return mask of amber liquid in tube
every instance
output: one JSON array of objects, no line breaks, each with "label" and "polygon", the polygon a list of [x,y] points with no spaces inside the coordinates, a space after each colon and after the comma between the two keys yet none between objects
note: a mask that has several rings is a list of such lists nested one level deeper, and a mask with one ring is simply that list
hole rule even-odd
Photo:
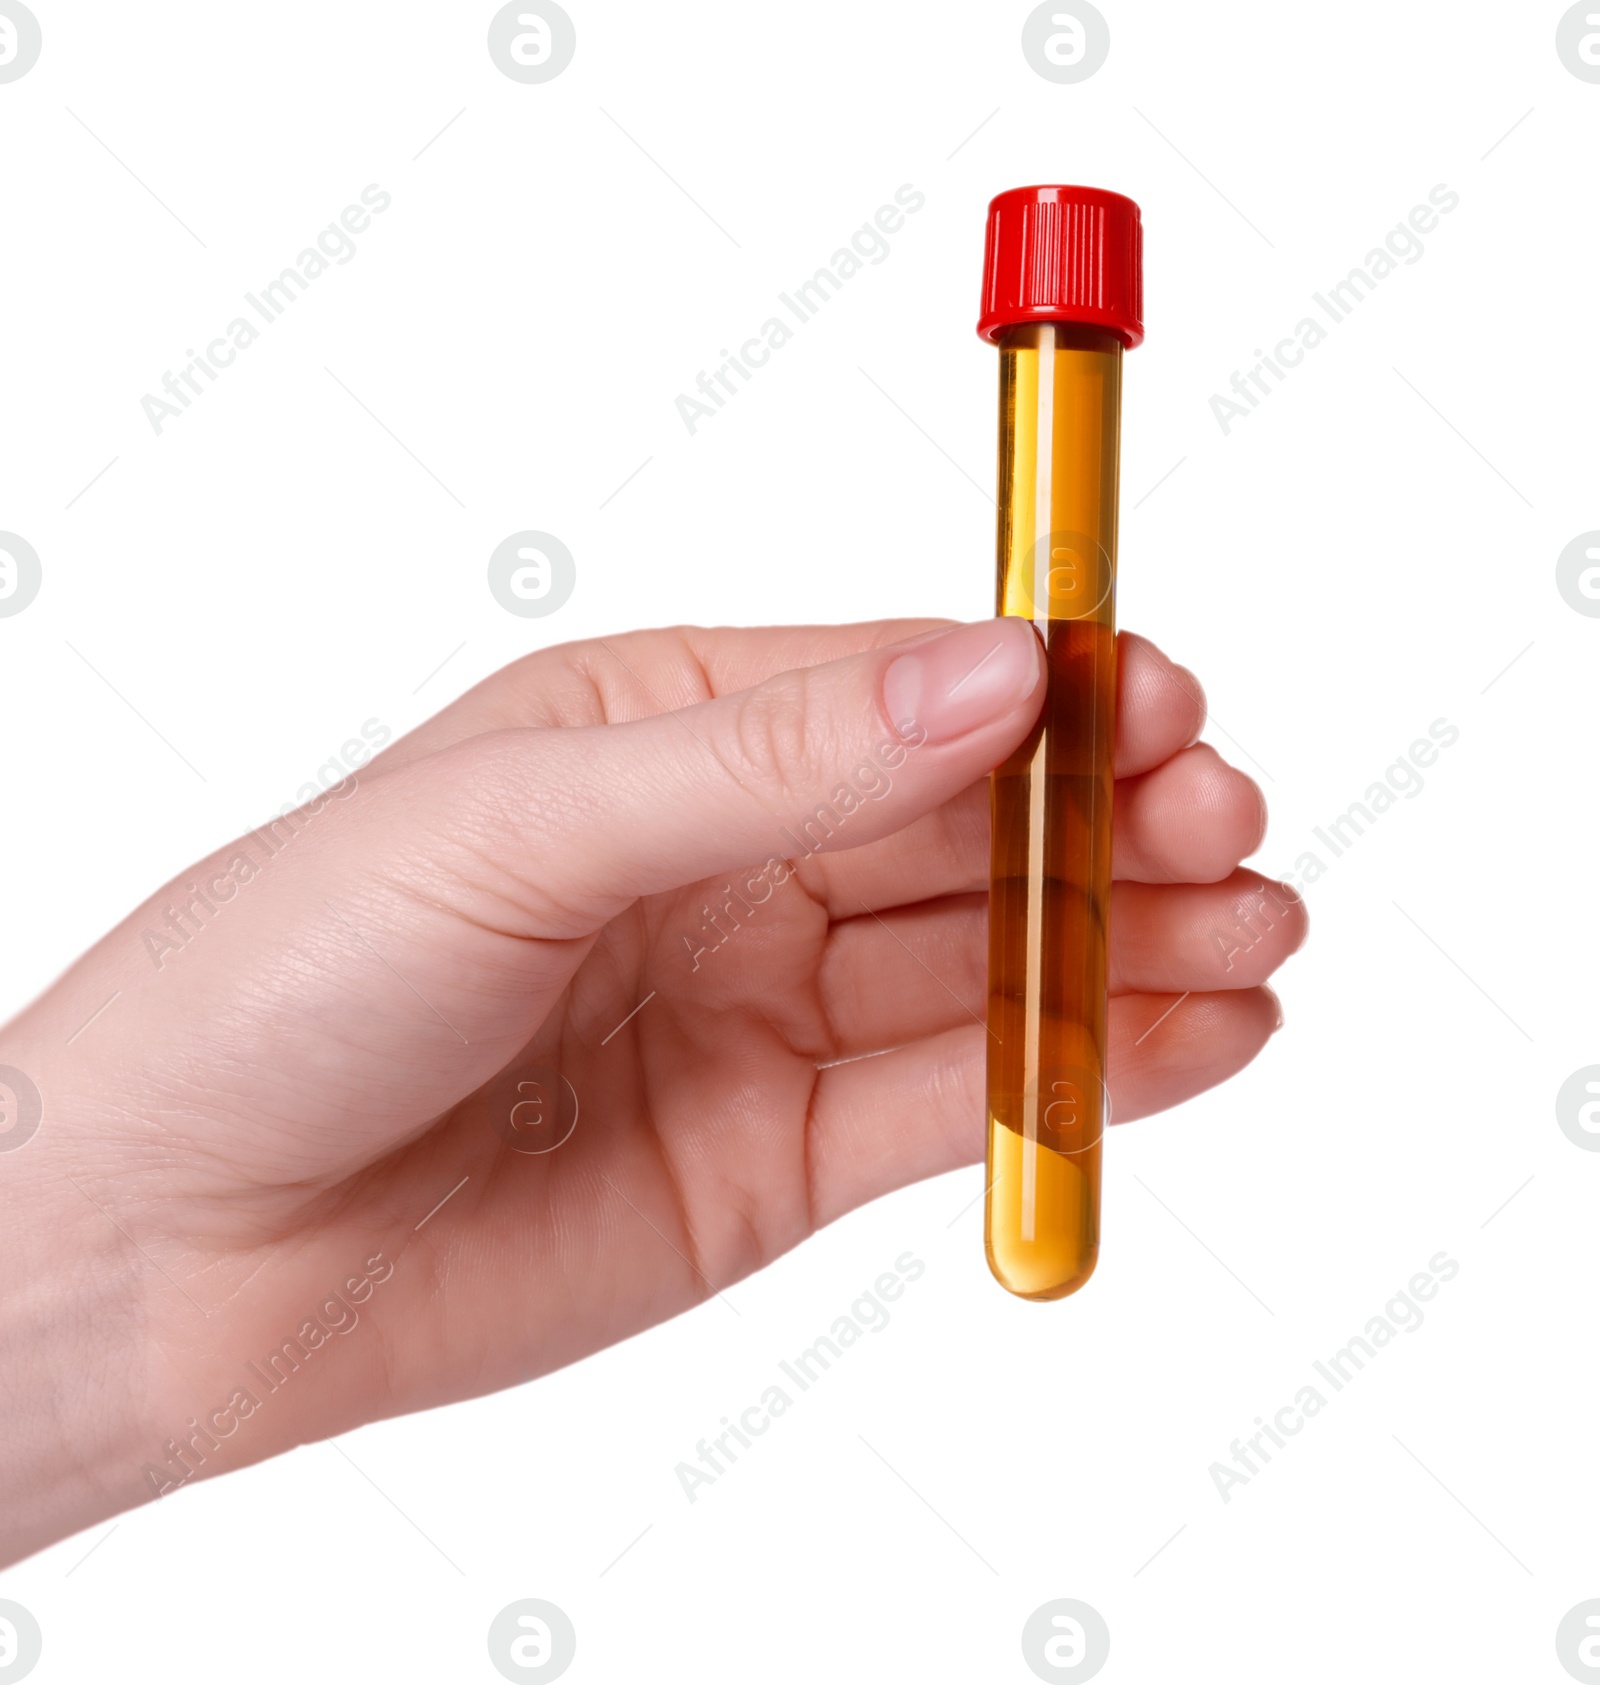
[{"label": "amber liquid in tube", "polygon": [[1064,1297],[1082,1286],[1095,1268],[1098,1250],[1102,1135],[1108,1121],[1105,1072],[1116,660],[1114,605],[1122,341],[1108,332],[1061,322],[1007,327],[1000,337],[998,613],[1031,619],[1048,655],[1048,695],[1030,738],[993,774],[988,980],[986,1250],[993,1275],[1012,1293],[1037,1301]]}]

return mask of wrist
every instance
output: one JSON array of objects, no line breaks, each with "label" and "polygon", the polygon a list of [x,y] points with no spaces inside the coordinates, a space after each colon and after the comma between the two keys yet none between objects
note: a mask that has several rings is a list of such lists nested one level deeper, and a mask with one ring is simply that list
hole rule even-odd
[{"label": "wrist", "polygon": [[68,1182],[21,1169],[14,1158],[4,1162],[4,1195],[0,1207],[0,1366],[7,1428],[0,1450],[0,1484],[7,1494],[0,1521],[0,1562],[9,1563],[137,1502],[142,1411],[150,1390],[140,1270],[149,1268],[128,1238]]}]

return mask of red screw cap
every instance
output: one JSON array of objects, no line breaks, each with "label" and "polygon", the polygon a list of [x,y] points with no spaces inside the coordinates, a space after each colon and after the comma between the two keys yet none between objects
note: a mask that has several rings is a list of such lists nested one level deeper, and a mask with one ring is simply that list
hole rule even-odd
[{"label": "red screw cap", "polygon": [[1142,226],[1138,204],[1119,194],[1094,188],[1056,185],[1016,188],[996,196],[989,205],[979,335],[992,343],[1008,325],[1037,321],[1066,321],[1104,328],[1119,335],[1128,349],[1138,346],[1144,337],[1142,299]]}]

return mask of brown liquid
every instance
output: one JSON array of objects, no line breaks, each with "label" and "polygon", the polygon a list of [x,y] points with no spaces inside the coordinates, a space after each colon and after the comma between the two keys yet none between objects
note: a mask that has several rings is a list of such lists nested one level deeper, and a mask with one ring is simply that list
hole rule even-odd
[{"label": "brown liquid", "polygon": [[999,612],[1029,617],[1044,641],[1050,674],[1046,704],[1033,734],[993,775],[987,1073],[989,1130],[986,1248],[992,1272],[1013,1293],[1036,1300],[1064,1297],[1089,1279],[1098,1253],[1101,1139],[1106,1122],[1105,1043],[1116,663],[1114,605],[1121,343],[1099,331],[1048,323],[1008,329],[1001,339]]}]

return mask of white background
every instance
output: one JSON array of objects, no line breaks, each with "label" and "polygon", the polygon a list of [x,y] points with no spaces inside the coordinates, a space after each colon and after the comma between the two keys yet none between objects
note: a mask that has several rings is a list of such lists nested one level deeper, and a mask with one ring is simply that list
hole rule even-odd
[{"label": "white background", "polygon": [[[1086,83],[1048,83],[1021,56],[1022,6],[571,4],[578,53],[560,78],[524,87],[490,63],[486,4],[36,5],[44,56],[0,95],[6,222],[0,523],[38,549],[44,589],[0,634],[6,760],[0,1006],[17,1008],[163,878],[283,803],[370,717],[400,733],[522,650],[635,626],[990,612],[995,354],[973,335],[986,200],[1021,182],[1086,181],[1134,196],[1146,219],[1148,341],[1127,362],[1120,618],[1198,670],[1215,710],[1210,738],[1261,781],[1273,808],[1264,868],[1318,849],[1311,943],[1283,975],[1287,1027],[1240,1080],[1109,1142],[1102,1267],[1085,1293],[1052,1307],[1010,1301],[985,1272],[976,1167],[866,1209],[695,1312],[534,1386],[348,1436],[303,1450],[72,1538],[0,1577],[45,1627],[45,1679],[488,1680],[487,1624],[514,1597],[548,1597],[577,1624],[576,1680],[1025,1680],[1021,1624],[1047,1598],[1082,1598],[1110,1624],[1110,1681],[1558,1680],[1556,1622],[1600,1586],[1594,1550],[1594,1157],[1556,1128],[1556,1088],[1599,1055],[1591,882],[1599,626],[1556,592],[1557,553],[1597,526],[1594,159],[1600,92],[1562,67],[1553,5],[1202,6],[1105,0],[1111,57]],[[673,1472],[907,1249],[928,1268],[871,1335],[692,1506]],[[928,203],[727,409],[689,436],[673,404],[906,182]],[[139,404],[373,181],[394,201],[331,271],[159,437]],[[1406,1333],[1227,1504],[1207,1472],[1442,1249],[1461,1270]],[[1269,400],[1224,435],[1208,404],[1441,182],[1461,203]],[[577,557],[577,590],[551,620],[514,619],[488,594],[488,553],[521,527],[556,533]],[[1442,717],[1460,740],[1337,861],[1313,838]]]}]

